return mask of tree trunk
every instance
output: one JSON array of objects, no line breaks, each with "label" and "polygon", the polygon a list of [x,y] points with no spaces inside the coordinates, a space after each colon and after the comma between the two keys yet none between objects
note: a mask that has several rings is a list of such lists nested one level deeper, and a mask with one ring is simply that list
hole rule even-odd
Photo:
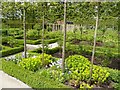
[{"label": "tree trunk", "polygon": [[95,52],[96,42],[97,31],[98,27],[99,17],[98,10],[99,6],[97,4],[97,10],[96,21],[96,25],[94,35],[94,42],[92,54],[91,61],[90,74],[90,82],[92,78],[92,72],[94,59]]},{"label": "tree trunk", "polygon": [[[44,64],[44,14],[43,16],[43,24],[42,37],[42,63]],[[43,66],[44,66],[45,65],[43,65]]]},{"label": "tree trunk", "polygon": [[24,58],[28,57],[26,55],[27,48],[26,50],[26,31],[25,18],[25,9],[24,7],[23,14],[23,23],[24,35]]},{"label": "tree trunk", "polygon": [[63,46],[62,59],[62,73],[66,72],[65,71],[65,54],[66,42],[66,0],[64,2],[64,25],[63,29],[64,35],[63,42]]}]

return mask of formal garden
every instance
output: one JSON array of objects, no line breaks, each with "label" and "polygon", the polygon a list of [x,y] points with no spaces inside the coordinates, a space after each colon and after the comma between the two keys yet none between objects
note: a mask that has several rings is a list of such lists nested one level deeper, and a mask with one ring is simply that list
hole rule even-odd
[{"label": "formal garden", "polygon": [[[3,15],[2,20],[2,38],[0,46],[1,59],[0,64],[0,69],[6,73],[20,80],[28,85],[33,89],[38,90],[41,88],[60,88],[84,90],[88,89],[105,88],[115,90],[120,90],[120,68],[119,63],[120,65],[119,48],[119,43],[118,36],[119,38],[118,30],[119,28],[117,20],[118,18],[118,6],[119,2],[75,2],[77,3],[69,2],[31,2],[33,3],[27,2],[2,2],[2,11]],[[59,28],[55,30],[55,28],[49,25],[49,23],[58,24],[57,21],[62,21],[64,25],[61,25],[62,29]],[[76,25],[76,27],[72,30],[67,29],[68,24],[67,21],[74,23],[69,25]]]}]

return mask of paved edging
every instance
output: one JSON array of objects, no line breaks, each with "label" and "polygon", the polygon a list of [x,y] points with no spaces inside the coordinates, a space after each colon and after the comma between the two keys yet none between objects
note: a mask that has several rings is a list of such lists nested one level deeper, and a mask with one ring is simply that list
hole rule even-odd
[{"label": "paved edging", "polygon": [[0,69],[0,89],[5,88],[31,88],[31,90],[32,90],[32,88],[21,81],[11,76],[10,76],[2,71]]}]

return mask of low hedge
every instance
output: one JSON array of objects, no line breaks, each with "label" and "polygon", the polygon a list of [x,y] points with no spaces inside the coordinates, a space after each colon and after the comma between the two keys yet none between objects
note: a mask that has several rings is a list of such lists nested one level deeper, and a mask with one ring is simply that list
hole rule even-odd
[{"label": "low hedge", "polygon": [[[57,52],[62,51],[62,48],[58,47],[52,49],[44,48],[45,53],[48,54],[53,54]],[[41,53],[42,53],[42,48],[38,48],[40,49],[33,50],[30,52]]]},{"label": "low hedge", "polygon": [[3,57],[14,54],[20,52],[22,52],[24,49],[24,47],[22,46],[18,47],[17,47],[4,50],[0,51],[0,53],[2,54],[2,58]]},{"label": "low hedge", "polygon": [[25,69],[21,67],[16,64],[15,64],[11,61],[7,61],[3,60],[2,63],[2,68],[4,72],[20,80],[25,83],[31,87],[36,90],[39,90],[41,88],[68,88],[68,86],[66,86],[63,84],[53,80],[44,76],[39,74],[40,73],[35,73],[31,71]]},{"label": "low hedge", "polygon": [[[37,40],[26,40],[26,43],[29,44],[33,44],[34,45],[42,43],[41,42],[41,40],[39,39]],[[20,45],[24,44],[24,39],[16,39]]]},{"label": "low hedge", "polygon": [[23,35],[17,35],[13,38],[18,39],[23,39]]},{"label": "low hedge", "polygon": [[11,47],[0,45],[0,50],[4,50],[12,48]]},{"label": "low hedge", "polygon": [[[78,45],[69,44],[68,42],[66,49],[66,52],[70,51],[71,52],[75,54],[80,54],[85,55],[83,54],[88,55],[92,55],[92,48],[94,47],[90,46]],[[112,49],[107,48],[109,49],[106,48],[106,51],[105,48],[97,48],[96,46],[95,56],[99,57],[103,57],[106,58],[107,56],[107,59],[112,59],[112,58],[116,59],[114,58],[118,59],[118,57],[120,54],[117,52],[113,52]]]},{"label": "low hedge", "polygon": [[60,38],[55,38],[57,39],[50,39],[43,41],[47,44],[49,44],[57,42],[59,39]]}]

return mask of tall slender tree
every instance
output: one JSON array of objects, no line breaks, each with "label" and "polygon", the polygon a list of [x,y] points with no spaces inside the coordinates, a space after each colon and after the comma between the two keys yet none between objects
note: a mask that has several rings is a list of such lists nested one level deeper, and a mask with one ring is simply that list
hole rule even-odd
[{"label": "tall slender tree", "polygon": [[27,51],[26,44],[26,22],[25,24],[26,21],[26,17],[25,19],[26,13],[25,15],[26,9],[24,6],[24,2],[23,4],[23,23],[24,35],[24,58],[26,58],[27,57],[26,52]]},{"label": "tall slender tree", "polygon": [[96,11],[95,9],[96,15],[96,25],[94,35],[94,42],[92,54],[91,61],[90,74],[90,82],[92,78],[92,75],[93,65],[95,52],[96,43],[96,39],[98,26],[99,18],[99,3],[98,1],[96,7],[95,5]]},{"label": "tall slender tree", "polygon": [[64,0],[64,26],[63,30],[64,34],[63,42],[63,46],[62,59],[62,71],[64,74],[65,70],[65,54],[66,42],[66,2],[67,4],[66,0]]},{"label": "tall slender tree", "polygon": [[44,2],[43,4],[43,19],[42,28],[43,26],[42,33],[42,63],[44,63],[44,30],[45,20],[44,22],[45,18],[44,20],[45,14],[44,9],[45,11],[44,6]]}]

